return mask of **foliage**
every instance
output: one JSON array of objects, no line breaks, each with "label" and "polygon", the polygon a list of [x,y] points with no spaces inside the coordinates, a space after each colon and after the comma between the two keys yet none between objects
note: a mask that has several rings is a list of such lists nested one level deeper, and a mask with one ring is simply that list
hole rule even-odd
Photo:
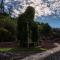
[{"label": "foliage", "polygon": [[11,34],[13,33],[7,30],[8,29],[0,28],[0,42],[8,42],[6,41],[10,42],[8,41],[14,41],[14,36]]},{"label": "foliage", "polygon": [[[15,28],[16,27],[16,21],[14,20],[10,17],[5,14],[5,15],[2,15],[0,16],[0,27],[9,28],[11,29],[11,28]],[[10,27],[12,27],[10,28]],[[13,30],[13,29],[12,30]]]},{"label": "foliage", "polygon": [[28,25],[32,23],[30,22],[33,22],[35,11],[33,7],[29,6],[28,6],[26,10],[23,14],[19,15],[17,23],[17,33],[18,37],[17,35],[18,39],[19,41],[20,39],[20,46],[25,46],[25,44],[23,43],[27,42],[28,44],[28,40],[27,37],[28,39],[29,29],[30,31],[29,26],[31,25]]},{"label": "foliage", "polygon": [[35,9],[33,7],[29,6],[28,6],[24,14],[25,14],[25,16],[26,20],[25,21],[27,20],[29,22],[33,22],[34,21]]},{"label": "foliage", "polygon": [[30,52],[40,52],[48,50],[44,48],[38,48],[34,47],[32,48],[14,48],[9,50],[9,51],[14,52],[19,52],[17,53],[22,52],[27,52],[25,53]]},{"label": "foliage", "polygon": [[[33,42],[37,42],[38,41],[39,35],[48,35],[50,30],[51,30],[51,27],[46,23],[47,24],[41,23],[41,24],[37,22],[34,21],[34,15],[35,13],[34,8],[29,6],[30,7],[27,7],[26,11],[24,13],[20,15],[19,16],[17,23],[17,36],[19,41],[20,39],[20,46],[24,47],[23,46],[25,47],[25,44],[27,47],[28,41],[28,37],[30,42],[30,40]],[[23,39],[23,37],[24,37],[24,38]],[[34,46],[34,43],[33,44]]]},{"label": "foliage", "polygon": [[[10,15],[4,12],[4,3],[3,3],[3,0],[2,1],[0,5],[0,7],[3,13],[0,13],[0,41],[12,41],[15,40],[16,37],[16,27],[17,27],[17,39],[20,40],[20,45],[21,47],[25,47],[26,46],[27,47],[27,44],[28,44],[28,39],[31,40],[32,42],[37,42],[38,39],[38,35],[48,35],[50,33],[51,27],[46,23],[46,24],[42,23],[40,24],[40,23],[34,21],[35,9],[32,7],[31,6],[28,6],[25,12],[23,14],[19,15],[19,17],[18,17],[18,21],[15,20],[16,20],[10,17]],[[12,13],[12,10],[9,8],[9,13],[11,14]],[[12,7],[11,8],[12,8]],[[17,22],[17,23],[16,23]]]},{"label": "foliage", "polygon": [[31,37],[31,38],[33,42],[37,42],[38,38],[38,26],[36,22],[33,22],[31,26],[31,32],[32,30]]},{"label": "foliage", "polygon": [[[10,17],[9,16],[8,14],[4,13],[5,14],[1,14],[0,17],[0,41],[14,41],[16,37],[16,27],[17,23],[16,25],[16,20],[15,20]],[[2,28],[4,29],[1,29]],[[2,33],[3,33],[3,34],[2,35]]]},{"label": "foliage", "polygon": [[22,52],[39,52],[46,51],[48,49],[41,48],[37,48],[33,47],[35,48],[0,48],[0,52],[19,52],[17,53]]},{"label": "foliage", "polygon": [[0,13],[4,13],[4,0],[1,0],[0,7],[1,11],[0,9]]},{"label": "foliage", "polygon": [[0,52],[7,52],[13,49],[14,48],[0,48]]},{"label": "foliage", "polygon": [[48,23],[44,23],[46,24],[42,23],[38,25],[40,26],[38,27],[41,34],[46,35],[48,35],[51,30],[51,28]]},{"label": "foliage", "polygon": [[[33,7],[29,6],[28,6],[26,10],[23,14],[19,15],[18,22],[18,23],[23,22],[27,22],[25,23],[29,22],[32,22],[34,19],[35,9]],[[22,17],[23,17],[23,18],[22,19]]]},{"label": "foliage", "polygon": [[51,28],[47,22],[44,26],[45,30],[44,28],[44,33],[47,34],[51,31]]}]

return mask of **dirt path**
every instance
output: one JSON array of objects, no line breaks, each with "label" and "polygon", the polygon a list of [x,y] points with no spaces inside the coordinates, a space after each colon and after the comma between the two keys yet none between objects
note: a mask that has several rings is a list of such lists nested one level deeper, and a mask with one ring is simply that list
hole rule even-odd
[{"label": "dirt path", "polygon": [[20,60],[45,60],[43,59],[50,55],[56,53],[60,51],[60,44],[56,43],[53,44],[57,45],[57,47],[51,49],[46,51],[47,52],[38,53],[34,55],[28,56],[25,58]]}]

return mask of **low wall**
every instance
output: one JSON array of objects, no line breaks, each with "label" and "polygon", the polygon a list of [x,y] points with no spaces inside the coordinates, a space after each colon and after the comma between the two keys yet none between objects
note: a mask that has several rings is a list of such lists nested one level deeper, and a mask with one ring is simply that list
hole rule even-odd
[{"label": "low wall", "polygon": [[0,48],[9,48],[9,47],[13,48],[17,46],[15,42],[0,42]]},{"label": "low wall", "polygon": [[23,59],[20,60],[60,60],[60,46],[57,47],[52,49],[42,53],[37,53],[36,55],[32,55],[27,57]]}]

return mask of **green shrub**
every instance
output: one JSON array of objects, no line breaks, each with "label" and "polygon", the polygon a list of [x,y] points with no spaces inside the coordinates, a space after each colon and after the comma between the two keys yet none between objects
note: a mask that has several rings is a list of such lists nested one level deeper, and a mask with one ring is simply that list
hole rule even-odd
[{"label": "green shrub", "polygon": [[[4,41],[2,40],[7,41],[11,41],[15,40],[16,36],[16,27],[17,23],[16,25],[16,20],[11,18],[9,15],[1,14],[0,19],[0,38],[1,36],[0,41]],[[3,29],[2,30],[2,28],[3,28]],[[3,34],[2,35],[2,33],[3,33]]]},{"label": "green shrub", "polygon": [[14,36],[11,34],[13,33],[4,28],[0,28],[0,42],[8,42],[6,41],[11,42],[9,41],[14,41]]}]

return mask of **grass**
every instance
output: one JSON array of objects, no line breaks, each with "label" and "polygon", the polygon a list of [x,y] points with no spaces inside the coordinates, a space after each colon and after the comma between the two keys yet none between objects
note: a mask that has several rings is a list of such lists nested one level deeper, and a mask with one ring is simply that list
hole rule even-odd
[{"label": "grass", "polygon": [[0,48],[0,52],[6,52],[11,50],[13,48]]},{"label": "grass", "polygon": [[0,52],[24,52],[22,51],[26,52],[33,51],[39,52],[46,51],[48,49],[40,48],[0,48]]}]

